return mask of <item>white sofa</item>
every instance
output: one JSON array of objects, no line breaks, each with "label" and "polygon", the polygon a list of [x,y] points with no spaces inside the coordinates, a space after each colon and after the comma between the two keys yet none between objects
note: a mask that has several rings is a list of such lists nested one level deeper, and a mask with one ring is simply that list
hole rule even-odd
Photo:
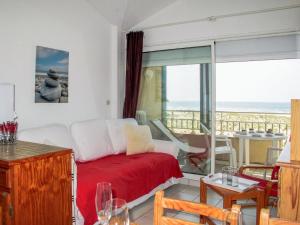
[{"label": "white sofa", "polygon": [[[52,124],[45,126],[22,130],[18,134],[18,139],[20,140],[69,148],[73,149],[76,160],[83,162],[114,154],[118,154],[126,151],[126,140],[122,132],[125,123],[138,124],[134,119],[126,119],[106,120],[96,119],[92,120],[84,121],[73,123],[69,128],[61,124]],[[178,153],[178,149],[172,142],[159,140],[153,140],[155,147],[154,151],[166,153],[172,155],[176,158]],[[171,179],[160,185],[147,194],[129,203],[128,206],[131,208],[143,202],[153,195],[156,191],[164,189],[178,182],[177,179]],[[75,224],[79,225],[83,224],[83,219],[74,202],[73,213],[75,220]],[[77,183],[76,176],[74,176],[73,189],[73,194],[76,200],[76,191]],[[73,162],[73,173],[76,174],[76,164]]]}]

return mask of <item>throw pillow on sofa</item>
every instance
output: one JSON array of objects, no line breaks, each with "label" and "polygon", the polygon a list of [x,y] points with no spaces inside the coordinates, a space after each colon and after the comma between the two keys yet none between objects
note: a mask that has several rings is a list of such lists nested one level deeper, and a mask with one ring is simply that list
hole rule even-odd
[{"label": "throw pillow on sofa", "polygon": [[142,153],[149,152],[153,151],[155,146],[154,146],[151,133],[149,126],[145,125],[141,125],[137,126],[130,124],[126,124],[124,127],[124,132],[127,139],[127,155],[130,155]]},{"label": "throw pillow on sofa", "polygon": [[97,120],[92,120],[73,123],[70,128],[72,137],[75,145],[76,151],[78,154],[77,160],[82,162],[87,161],[94,160],[106,156],[114,154],[113,148],[110,139],[107,129],[105,120],[95,119]]},{"label": "throw pillow on sofa", "polygon": [[125,137],[124,130],[124,125],[129,124],[136,126],[138,125],[136,120],[132,118],[128,118],[126,119],[117,119],[107,120],[106,122],[108,131],[112,145],[114,152],[114,154],[119,154],[125,152],[126,152],[127,144],[126,135]]}]

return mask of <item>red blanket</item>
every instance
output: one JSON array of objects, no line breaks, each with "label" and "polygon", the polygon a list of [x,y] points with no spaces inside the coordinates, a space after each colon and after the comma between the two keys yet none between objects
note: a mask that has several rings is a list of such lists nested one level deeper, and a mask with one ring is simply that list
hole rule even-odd
[{"label": "red blanket", "polygon": [[77,205],[83,216],[85,221],[85,225],[93,225],[97,220],[95,208],[95,197],[96,183],[105,181],[112,183],[113,197],[125,199],[128,203],[148,193],[153,189],[166,181],[172,177],[181,178],[182,174],[179,167],[178,162],[173,156],[162,153],[145,153],[128,156],[123,154],[108,156],[94,161],[83,163],[77,162],[78,183],[77,192]]}]

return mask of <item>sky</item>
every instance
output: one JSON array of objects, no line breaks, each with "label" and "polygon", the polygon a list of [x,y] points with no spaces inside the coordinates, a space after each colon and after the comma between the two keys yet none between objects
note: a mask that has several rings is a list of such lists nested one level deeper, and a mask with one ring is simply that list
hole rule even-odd
[{"label": "sky", "polygon": [[54,70],[59,73],[68,73],[69,53],[65,51],[48,48],[37,46],[36,57],[36,71],[39,72],[44,72],[49,70],[50,68]]},{"label": "sky", "polygon": [[[216,68],[216,97],[217,101],[229,101],[266,102],[289,102],[291,98],[300,98],[300,59],[289,59],[287,60],[250,61],[246,62],[217,63]],[[167,97],[169,101],[199,101],[199,90],[200,86],[199,75],[199,65],[186,65],[182,66],[167,66]]]},{"label": "sky", "polygon": [[279,60],[259,61],[224,63],[218,63],[216,67],[216,79],[217,101],[244,101],[267,102],[289,102],[291,98],[300,98],[300,59],[291,59],[287,60]]},{"label": "sky", "polygon": [[170,101],[199,101],[200,78],[199,75],[200,68],[199,64],[195,64],[197,65],[187,65],[171,66],[167,66],[167,99]]}]

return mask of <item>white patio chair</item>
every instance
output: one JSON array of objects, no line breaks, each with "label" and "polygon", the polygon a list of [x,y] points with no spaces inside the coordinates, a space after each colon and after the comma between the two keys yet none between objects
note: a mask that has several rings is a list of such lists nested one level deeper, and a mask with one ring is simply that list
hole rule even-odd
[{"label": "white patio chair", "polygon": [[187,143],[184,142],[180,140],[159,120],[151,120],[151,123],[157,128],[175,144],[178,148],[184,152],[184,155],[181,155],[182,159],[187,160],[190,162],[188,163],[184,162],[183,167],[191,165],[194,166],[200,170],[200,172],[206,174],[207,172],[208,167],[209,163],[209,150],[206,143],[205,142],[204,147],[191,146]]},{"label": "white patio chair", "polygon": [[[230,166],[235,167],[237,167],[237,161],[236,150],[233,148],[231,139],[224,135],[216,135],[216,142],[220,142],[224,143],[224,145],[215,147],[215,155],[222,154],[229,154],[229,156]],[[200,124],[200,125],[205,135],[208,137],[210,136],[210,131],[206,126],[201,123]],[[211,145],[209,145],[209,148],[211,148]],[[209,142],[208,142],[209,144],[211,143]]]},{"label": "white patio chair", "polygon": [[[268,149],[267,147],[267,152],[266,157],[265,166],[274,166],[277,162],[280,155],[283,149],[281,148],[269,147]],[[263,174],[264,179],[267,179],[267,170],[264,170],[264,176]]]},{"label": "white patio chair", "polygon": [[175,136],[161,121],[161,120],[156,119],[158,120],[151,120],[151,122],[165,134],[177,147],[185,152],[190,153],[202,153],[206,151],[206,149],[204,148],[202,148],[190,146],[188,144],[181,141],[176,137]]},{"label": "white patio chair", "polygon": [[[210,132],[205,126],[201,124],[201,126],[204,132],[206,143],[207,148],[203,148],[190,146],[186,143],[184,143],[174,136],[174,134],[160,121],[162,120],[151,120],[151,122],[165,134],[170,140],[174,142],[177,147],[187,153],[203,153],[203,156],[206,151],[210,152],[211,148],[210,141],[209,135],[210,137]],[[224,146],[220,146],[215,148],[215,154],[230,154],[229,161],[230,159],[230,166],[235,167],[237,166],[236,150],[232,147],[232,143],[230,139],[226,136],[217,136],[217,137],[216,141],[220,142],[224,142],[225,144]]]},{"label": "white patio chair", "polygon": [[283,149],[281,148],[269,147],[268,149],[267,147],[267,152],[265,164],[267,166],[271,166],[276,165],[274,164],[278,162],[277,161]]}]

